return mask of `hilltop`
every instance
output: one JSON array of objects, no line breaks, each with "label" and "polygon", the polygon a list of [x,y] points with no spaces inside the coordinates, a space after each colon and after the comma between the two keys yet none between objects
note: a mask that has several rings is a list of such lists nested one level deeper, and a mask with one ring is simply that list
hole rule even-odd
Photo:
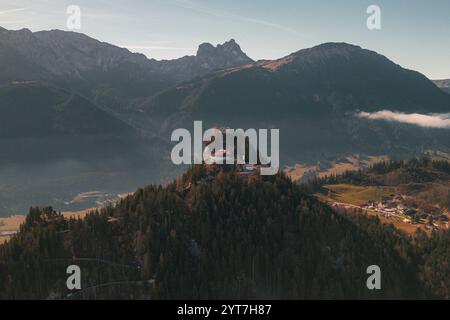
[{"label": "hilltop", "polygon": [[[18,234],[0,248],[0,298],[70,298],[64,284],[66,263],[82,264],[85,275],[85,287],[97,288],[79,292],[72,298],[151,298],[216,299],[285,298],[346,298],[363,299],[381,298],[444,297],[447,293],[420,276],[422,252],[414,247],[401,234],[369,217],[350,219],[334,212],[330,207],[303,193],[298,186],[282,175],[267,177],[254,176],[250,178],[237,175],[232,169],[225,170],[196,166],[172,183],[164,187],[153,185],[138,190],[115,206],[92,212],[82,220],[67,220],[50,208],[32,208]],[[378,293],[366,289],[366,267],[373,264],[379,264],[383,270],[383,290]],[[34,269],[33,276],[27,276],[30,268]],[[427,244],[427,238],[421,238],[420,243]],[[113,283],[107,286],[98,286],[104,283]]]}]

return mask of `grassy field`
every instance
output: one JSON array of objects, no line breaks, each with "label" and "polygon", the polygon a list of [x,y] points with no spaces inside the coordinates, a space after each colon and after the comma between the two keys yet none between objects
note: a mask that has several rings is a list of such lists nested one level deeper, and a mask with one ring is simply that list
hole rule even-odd
[{"label": "grassy field", "polygon": [[322,177],[341,174],[347,171],[353,171],[370,166],[381,161],[386,161],[390,159],[386,156],[371,156],[365,157],[357,155],[350,155],[337,161],[326,161],[314,164],[298,164],[288,167],[283,171],[294,181],[300,181],[301,179],[310,175]]},{"label": "grassy field", "polygon": [[339,202],[347,203],[359,206],[366,204],[370,200],[380,202],[382,197],[387,197],[391,196],[395,194],[395,188],[391,187],[380,187],[362,186],[358,186],[346,184],[340,184],[336,185],[325,185],[324,187],[328,192],[327,196],[332,199]]}]

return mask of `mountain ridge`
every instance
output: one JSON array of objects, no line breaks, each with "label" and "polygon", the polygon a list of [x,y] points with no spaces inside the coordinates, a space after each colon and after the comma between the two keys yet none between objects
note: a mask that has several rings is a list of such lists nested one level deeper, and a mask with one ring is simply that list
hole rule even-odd
[{"label": "mountain ridge", "polygon": [[[82,33],[64,31],[56,29],[54,30],[33,32],[28,29],[12,30],[2,29],[0,33],[0,43],[8,44],[22,54],[56,74],[75,75],[81,71],[95,67],[99,67],[105,70],[120,63],[137,63],[148,72],[165,71],[161,66],[166,68],[168,64],[192,60],[191,63],[197,63],[196,58],[202,64],[206,58],[216,63],[209,66],[203,65],[203,71],[207,71],[236,64],[242,61],[246,63],[252,61],[240,48],[234,39],[216,46],[206,43],[200,44],[197,56],[186,56],[178,59],[168,60],[159,60],[148,58],[143,54],[130,52],[128,49],[97,40]],[[221,61],[214,56],[221,56],[229,61]],[[39,50],[48,55],[45,57]]]},{"label": "mountain ridge", "polygon": [[108,112],[126,118],[128,109],[133,108],[139,101],[171,87],[179,83],[224,67],[236,66],[253,61],[243,52],[234,40],[215,47],[211,45],[204,45],[199,48],[199,56],[187,56],[172,60],[161,60],[149,59],[143,54],[131,52],[127,49],[97,40],[81,33],[56,30],[33,32],[27,29],[13,30],[1,29],[0,34],[0,62],[9,67],[3,71],[0,77],[0,84],[6,84],[12,81],[27,81],[31,80],[44,81],[71,90],[87,97]]},{"label": "mountain ridge", "polygon": [[[310,90],[307,102],[314,102],[311,98],[322,89],[332,94],[333,86],[339,86],[347,91],[343,94],[355,94],[361,81],[366,81],[365,87],[371,86],[375,92],[366,92],[375,97],[377,92],[388,91],[391,84],[403,89],[402,98],[406,99],[411,94],[415,95],[414,101],[418,108],[414,110],[408,104],[407,108],[413,111],[426,111],[423,106],[427,100],[424,95],[434,95],[441,104],[428,111],[433,112],[447,111],[443,109],[448,107],[449,99],[444,95],[440,95],[440,91],[423,75],[415,71],[404,69],[388,59],[386,57],[360,47],[343,43],[326,43],[315,47],[298,51],[280,59],[260,61],[255,63],[229,69],[220,70],[216,72],[180,85],[181,91],[189,87],[200,87],[203,93],[209,87],[220,81],[225,82],[229,78],[235,81],[238,74],[250,81],[264,81],[258,78],[266,78],[275,88],[278,84],[281,91],[283,86],[301,91]],[[403,88],[391,81],[387,86],[383,81],[389,80],[390,76],[409,81],[413,85],[423,87],[427,92],[421,95],[410,88]],[[370,103],[370,109],[364,111],[374,111],[386,104],[392,104],[400,100],[388,102],[389,96],[384,92],[385,100],[377,103],[369,101],[361,101],[366,104]],[[236,96],[233,90],[237,89],[231,83],[227,83],[230,89],[223,88],[229,95]],[[396,111],[403,111],[406,109],[398,103]],[[279,85],[279,76],[285,78],[285,83]],[[343,76],[340,72],[346,72],[347,78],[343,81]],[[371,84],[366,80],[371,77],[375,79]],[[353,110],[357,110],[357,100],[354,104]],[[357,69],[352,69],[352,63],[357,65]],[[271,73],[265,73],[265,71],[273,71],[276,76]],[[386,71],[391,73],[388,75],[383,75]],[[166,91],[159,95],[167,95]],[[260,91],[264,94],[264,90],[261,87]],[[406,102],[401,102],[406,108]],[[169,90],[176,91],[177,87]],[[263,83],[257,85],[263,87]],[[249,96],[254,92],[248,92]],[[327,100],[327,96],[321,100]],[[361,109],[365,106],[361,104]]]},{"label": "mountain ridge", "polygon": [[[141,117],[146,117],[161,128],[160,134],[169,137],[169,133],[175,128],[191,126],[194,120],[202,119],[205,127],[217,125],[249,128],[279,128],[283,135],[282,149],[301,150],[301,154],[313,153],[316,162],[326,152],[332,154],[337,153],[341,156],[356,154],[380,155],[412,152],[403,156],[410,157],[429,144],[438,148],[449,148],[448,131],[429,130],[405,124],[385,121],[370,121],[356,117],[359,112],[376,112],[382,110],[414,114],[448,113],[450,109],[450,97],[440,90],[422,74],[412,70],[405,69],[384,56],[360,47],[343,43],[327,43],[315,47],[298,51],[278,60],[260,61],[240,67],[222,69],[183,83],[150,98],[139,107]],[[300,150],[293,157],[286,157],[299,160]]]}]

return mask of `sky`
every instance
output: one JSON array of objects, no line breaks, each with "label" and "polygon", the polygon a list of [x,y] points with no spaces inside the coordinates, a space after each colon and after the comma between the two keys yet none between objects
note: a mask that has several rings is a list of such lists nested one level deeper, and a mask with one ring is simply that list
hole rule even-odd
[{"label": "sky", "polygon": [[[140,52],[152,59],[171,59],[195,54],[199,44],[209,42],[215,45],[233,38],[250,57],[256,60],[280,58],[296,51],[326,42],[345,42],[355,44],[382,54],[406,68],[417,70],[431,79],[450,78],[450,0],[254,0],[0,0],[0,27],[13,30],[27,28],[33,31],[56,29],[67,30],[67,6],[78,5],[81,11],[81,32],[102,41],[125,47],[134,52]],[[381,11],[381,30],[368,30],[366,22],[369,16],[367,9],[370,5],[378,5]]]}]

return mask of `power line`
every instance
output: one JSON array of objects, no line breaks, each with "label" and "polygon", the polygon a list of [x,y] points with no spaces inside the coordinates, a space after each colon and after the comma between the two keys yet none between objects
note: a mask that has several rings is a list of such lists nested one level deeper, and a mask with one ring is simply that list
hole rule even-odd
[{"label": "power line", "polygon": [[105,259],[93,258],[53,258],[51,259],[46,259],[43,261],[61,261],[65,262],[70,261],[74,262],[79,261],[96,262],[106,264],[110,266],[114,266],[126,268],[141,269],[142,267],[139,263],[133,264],[122,264],[111,261]]},{"label": "power line", "polygon": [[103,287],[107,287],[116,285],[127,284],[135,284],[142,285],[148,283],[146,284],[154,285],[155,281],[154,279],[149,279],[151,280],[141,281],[143,280],[137,281],[121,281],[109,282],[96,285],[85,288],[74,293],[69,293],[65,298],[69,298],[79,294],[88,290],[95,289]]}]

